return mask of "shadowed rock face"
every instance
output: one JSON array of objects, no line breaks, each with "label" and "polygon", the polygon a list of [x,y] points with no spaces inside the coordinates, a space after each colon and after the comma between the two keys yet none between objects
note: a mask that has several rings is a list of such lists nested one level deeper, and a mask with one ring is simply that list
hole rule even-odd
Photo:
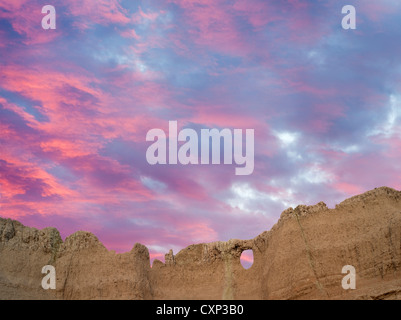
[{"label": "shadowed rock face", "polygon": [[[165,264],[156,259],[151,269],[148,250],[145,246],[138,244],[128,253],[116,254],[107,250],[93,234],[80,231],[70,236],[63,242],[57,230],[53,228],[37,229],[25,227],[19,222],[0,218],[0,299],[401,299],[401,192],[383,187],[349,199],[329,210],[323,202],[313,206],[302,206],[284,211],[275,227],[251,240],[238,240],[192,245],[182,250],[175,256],[172,251],[166,255]],[[44,265],[53,265],[56,269],[57,290],[44,290],[41,286],[43,275],[41,271]],[[356,268],[356,290],[343,290],[341,283],[343,278],[342,267],[350,264]],[[254,255],[254,264],[246,271],[240,264],[241,252],[252,248]]]}]

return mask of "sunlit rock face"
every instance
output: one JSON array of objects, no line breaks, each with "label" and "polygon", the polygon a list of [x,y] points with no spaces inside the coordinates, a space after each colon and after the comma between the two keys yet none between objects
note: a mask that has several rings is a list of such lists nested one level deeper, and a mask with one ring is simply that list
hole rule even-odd
[{"label": "sunlit rock face", "polygon": [[[401,192],[383,187],[346,200],[331,210],[322,202],[314,206],[300,206],[284,211],[276,225],[271,229],[250,240],[234,240],[192,245],[174,255],[173,250],[166,254],[165,263],[155,260],[151,268],[148,250],[145,246],[137,243],[129,253],[117,254],[107,250],[94,235],[82,231],[74,233],[63,242],[58,231],[53,228],[37,229],[25,227],[21,223],[8,219],[0,219],[0,299],[401,299]],[[44,265],[53,265],[56,271],[56,290],[43,290],[41,283],[45,275],[41,272]],[[355,289],[344,290],[343,279],[348,275],[342,273],[344,266],[353,266],[355,270]],[[241,265],[240,258],[245,250],[252,250],[254,263],[247,269]]]}]

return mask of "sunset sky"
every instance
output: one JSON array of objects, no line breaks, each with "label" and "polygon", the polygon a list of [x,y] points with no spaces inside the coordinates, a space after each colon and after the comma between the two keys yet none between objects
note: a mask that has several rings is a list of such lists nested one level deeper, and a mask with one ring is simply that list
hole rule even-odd
[{"label": "sunset sky", "polygon": [[[322,200],[330,207],[349,197],[380,186],[401,188],[401,0],[326,1],[286,0],[203,0],[134,1],[130,0],[0,0],[0,217],[16,219],[31,227],[41,228],[50,226],[59,229],[63,238],[78,230],[91,231],[109,249],[119,252],[130,251],[136,241],[148,246],[152,258],[160,258],[172,248],[175,253],[190,244],[235,238],[249,239],[272,227],[286,208],[300,204],[314,204]],[[235,165],[148,165],[146,133],[154,127],[168,131],[168,120],[178,121],[179,128],[255,129],[255,169],[251,176],[235,176]],[[343,5],[355,5],[357,12],[357,30],[344,30],[341,25]],[[42,30],[42,7],[49,4],[57,9],[57,30]]]}]

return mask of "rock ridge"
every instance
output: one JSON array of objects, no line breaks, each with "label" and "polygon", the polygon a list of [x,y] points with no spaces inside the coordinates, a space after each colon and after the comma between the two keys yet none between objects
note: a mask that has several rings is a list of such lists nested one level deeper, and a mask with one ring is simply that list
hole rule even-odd
[{"label": "rock ridge", "polygon": [[[277,223],[269,230],[249,240],[232,239],[226,242],[221,241],[191,245],[174,255],[172,249],[165,257],[165,263],[155,259],[151,268],[148,248],[137,242],[129,252],[118,254],[107,250],[95,235],[84,231],[75,232],[63,241],[57,229],[53,228],[36,229],[27,227],[14,220],[0,218],[0,299],[401,299],[401,192],[387,187],[381,187],[343,201],[332,210],[323,202],[310,206],[301,205],[283,211]],[[341,283],[343,276],[341,268],[347,264],[356,268],[357,290],[343,290]],[[53,265],[56,270],[56,290],[44,290],[41,286],[41,281],[44,276],[41,272],[44,265]],[[254,262],[251,268],[246,270],[240,265],[240,256],[244,250],[253,250]]]}]

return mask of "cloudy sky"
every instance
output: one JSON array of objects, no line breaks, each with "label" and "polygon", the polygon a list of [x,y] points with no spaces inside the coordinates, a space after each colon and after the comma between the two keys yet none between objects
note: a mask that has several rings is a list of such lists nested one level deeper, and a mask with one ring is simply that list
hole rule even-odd
[{"label": "cloudy sky", "polygon": [[[332,1],[292,0],[273,1],[259,0],[169,0],[165,1],[99,0],[0,0],[0,216],[16,219],[29,226],[40,228],[50,226],[58,228],[63,238],[78,230],[94,232],[107,248],[121,252],[129,251],[137,241],[149,247],[152,258],[161,258],[171,248],[176,252],[189,244],[234,238],[249,239],[272,227],[284,209],[301,204],[314,204],[322,200],[331,207],[348,197],[384,185],[401,190],[401,3],[397,0]],[[255,170],[251,176],[235,176],[234,165],[149,165],[146,160],[146,133],[153,128],[168,130],[168,120],[177,120],[179,128],[255,129]],[[345,30],[341,28],[342,5],[353,4],[357,11],[357,30]],[[53,5],[57,12],[57,30],[43,30],[41,8],[47,4]]]}]

